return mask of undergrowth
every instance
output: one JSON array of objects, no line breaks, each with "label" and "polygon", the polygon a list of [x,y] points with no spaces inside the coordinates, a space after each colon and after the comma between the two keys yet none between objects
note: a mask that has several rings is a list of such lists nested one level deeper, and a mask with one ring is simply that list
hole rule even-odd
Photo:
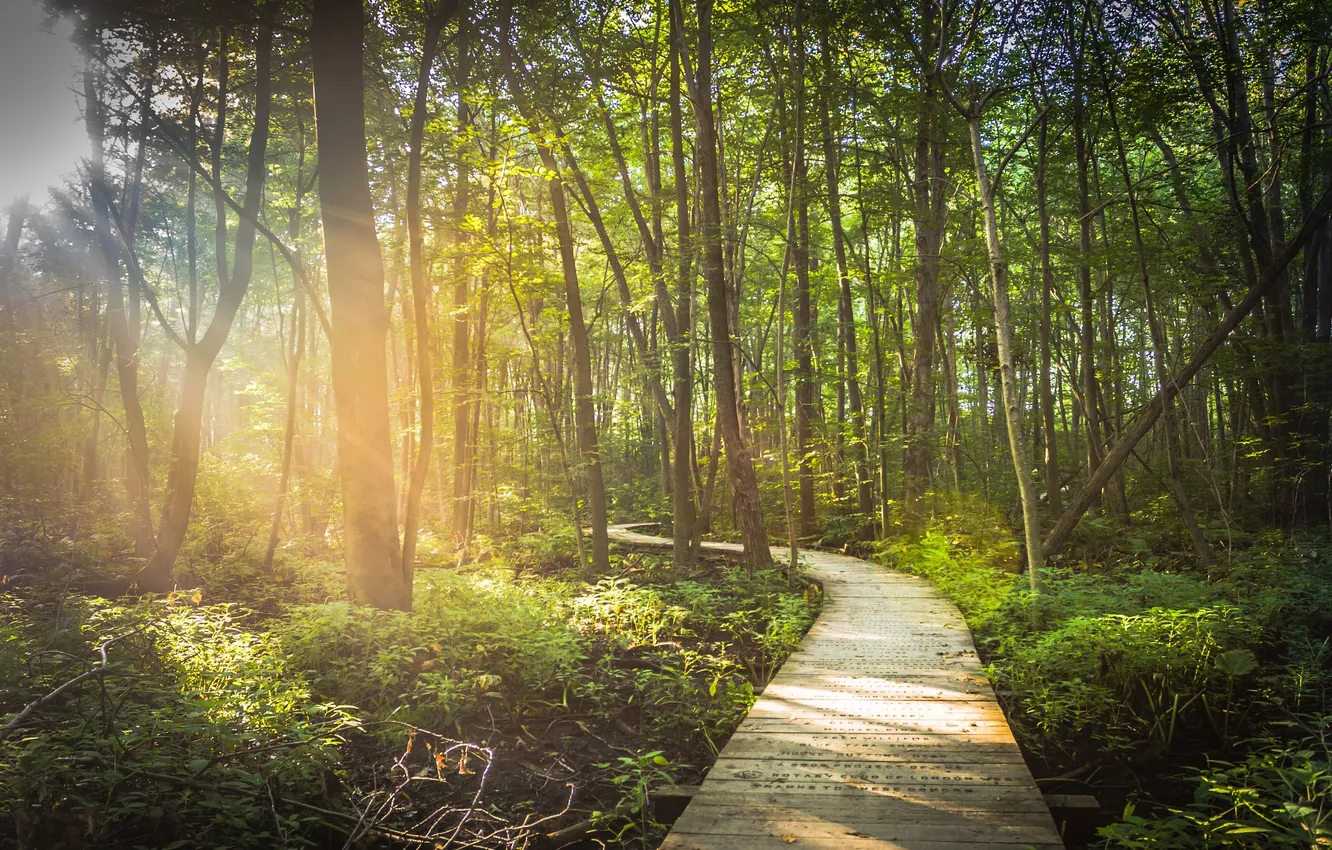
[{"label": "undergrowth", "polygon": [[1305,847],[1332,842],[1332,810],[1329,806],[1332,661],[1332,547],[1326,539],[1261,536],[1244,539],[1210,570],[1171,552],[1170,529],[1136,526],[1131,533],[1105,534],[1105,520],[1088,519],[1083,535],[1097,535],[1095,556],[1062,559],[1043,571],[1041,593],[1031,593],[1026,576],[1016,574],[1016,547],[999,516],[968,500],[937,519],[923,536],[881,544],[876,555],[882,562],[929,579],[959,605],[966,617],[1021,743],[1056,775],[1072,775],[1068,794],[1094,787],[1105,799],[1125,802],[1122,819],[1103,828],[1100,840],[1107,847]]},{"label": "undergrowth", "polygon": [[39,707],[0,737],[0,817],[20,848],[133,847],[209,848],[377,846],[389,838],[455,832],[482,846],[499,846],[584,819],[592,832],[634,847],[658,835],[646,794],[660,781],[695,781],[813,619],[818,599],[787,589],[783,575],[715,565],[679,570],[663,559],[628,555],[614,558],[612,573],[587,581],[562,565],[571,559],[562,548],[548,561],[511,562],[498,545],[496,557],[470,568],[419,569],[412,613],[357,608],[338,598],[336,568],[316,558],[288,556],[271,575],[242,560],[226,569],[205,559],[192,565],[199,588],[126,604],[88,597],[37,580],[0,594],[0,711],[10,716],[84,672],[92,675]]}]

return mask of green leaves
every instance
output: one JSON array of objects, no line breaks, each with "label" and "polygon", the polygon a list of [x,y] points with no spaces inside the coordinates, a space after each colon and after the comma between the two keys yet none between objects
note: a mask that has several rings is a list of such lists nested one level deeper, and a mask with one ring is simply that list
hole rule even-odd
[{"label": "green leaves", "polygon": [[1217,655],[1214,661],[1215,668],[1224,675],[1232,679],[1246,675],[1257,668],[1257,661],[1252,652],[1244,649],[1223,652]]}]

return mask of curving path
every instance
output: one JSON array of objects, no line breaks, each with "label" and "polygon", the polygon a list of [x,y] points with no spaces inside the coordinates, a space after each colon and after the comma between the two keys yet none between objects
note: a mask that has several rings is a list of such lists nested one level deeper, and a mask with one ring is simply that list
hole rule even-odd
[{"label": "curving path", "polygon": [[[843,555],[804,550],[809,574],[822,582],[826,595],[820,616],[725,746],[702,786],[661,847],[665,850],[720,850],[734,848],[848,848],[852,850],[932,850],[994,848],[1054,850],[1064,846],[979,663],[970,633],[958,609],[926,581]],[[635,526],[612,526],[611,541],[644,548],[669,549],[670,540],[634,532]],[[706,552],[740,554],[739,544],[704,543]]]}]

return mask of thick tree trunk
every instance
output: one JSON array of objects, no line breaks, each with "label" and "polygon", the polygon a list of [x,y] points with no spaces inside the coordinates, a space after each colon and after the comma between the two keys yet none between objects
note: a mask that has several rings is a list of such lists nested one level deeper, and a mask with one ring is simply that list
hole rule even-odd
[{"label": "thick tree trunk", "polygon": [[368,180],[363,73],[364,8],[361,0],[315,0],[311,25],[317,133],[320,157],[319,182],[332,327],[331,370],[338,427],[338,466],[343,491],[344,543],[349,590],[354,602],[392,609],[410,609],[412,600],[411,565],[402,563],[397,534],[386,363],[387,314],[385,309],[384,274]]},{"label": "thick tree trunk", "polygon": [[[680,60],[677,43],[684,35],[675,34],[671,41],[670,116],[672,151],[672,171],[675,188],[677,223],[677,264],[676,325],[679,336],[672,349],[673,397],[675,416],[676,451],[673,461],[673,554],[676,564],[688,565],[694,562],[694,540],[700,537],[699,506],[694,500],[692,483],[696,474],[693,457],[693,359],[694,301],[688,177],[684,155]],[[672,15],[672,33],[676,24]]]},{"label": "thick tree trunk", "polygon": [[572,233],[562,179],[554,156],[548,147],[539,144],[538,149],[543,165],[551,176],[547,183],[556,225],[573,349],[575,427],[581,464],[585,470],[592,536],[592,566],[599,575],[609,570],[607,504],[595,420],[590,347],[583,312]]},{"label": "thick tree trunk", "polygon": [[730,314],[721,239],[721,214],[718,177],[717,142],[712,109],[712,43],[711,24],[712,0],[698,0],[698,19],[699,25],[695,114],[697,127],[696,151],[699,167],[703,253],[703,276],[707,284],[707,299],[711,334],[718,423],[726,450],[737,521],[744,546],[746,562],[751,571],[772,564],[755,472],[749,448],[742,434],[731,345]]},{"label": "thick tree trunk", "polygon": [[793,507],[788,439],[787,403],[785,376],[785,320],[788,271],[795,243],[794,235],[795,175],[794,169],[787,197],[786,236],[787,247],[779,280],[779,296],[777,304],[777,331],[775,361],[779,445],[781,464],[784,514],[789,554],[788,563],[788,581],[794,587],[799,562],[798,539]]},{"label": "thick tree trunk", "polygon": [[[904,462],[905,507],[904,518],[907,529],[918,532],[924,524],[924,496],[931,484],[931,468],[934,455],[935,389],[935,337],[939,314],[939,257],[945,236],[946,194],[944,163],[946,117],[943,112],[939,89],[940,83],[930,54],[926,56],[928,67],[923,67],[917,122],[912,193],[914,202],[916,311],[913,324],[914,336],[906,422]],[[922,44],[935,42],[936,8],[932,0],[921,0]]]},{"label": "thick tree trunk", "polygon": [[[608,513],[596,419],[592,373],[592,354],[584,316],[573,236],[563,178],[556,158],[549,145],[538,142],[537,151],[548,176],[547,187],[554,217],[573,349],[574,424],[580,464],[585,472],[592,538],[592,569],[600,575],[609,570],[608,529]],[[512,11],[507,9],[502,44],[504,72],[524,118],[534,133],[540,131],[522,86],[508,40]]]},{"label": "thick tree trunk", "polygon": [[[468,520],[471,514],[471,495],[468,470],[475,447],[474,435],[470,434],[470,405],[475,402],[469,382],[471,377],[469,338],[469,279],[468,264],[463,252],[470,237],[461,225],[469,210],[471,191],[471,167],[460,143],[456,157],[457,181],[452,207],[455,224],[453,269],[451,393],[454,424],[452,456],[452,495],[449,521],[454,537],[461,543],[465,540]],[[465,138],[471,123],[471,109],[466,99],[466,82],[472,64],[467,52],[466,31],[464,27],[458,45],[459,66],[456,77],[458,100],[456,130],[460,139]]]},{"label": "thick tree trunk", "polygon": [[805,55],[802,29],[799,24],[798,9],[794,43],[795,61],[794,173],[795,239],[793,251],[795,282],[792,329],[795,364],[796,445],[798,469],[800,536],[814,535],[815,521],[813,421],[816,417],[815,407],[816,389],[813,364],[811,314],[809,203],[809,188],[804,137],[805,109],[805,92],[804,77]]},{"label": "thick tree trunk", "polygon": [[1093,221],[1088,177],[1090,152],[1086,137],[1084,92],[1082,82],[1083,59],[1080,55],[1075,62],[1073,121],[1076,160],[1079,221],[1079,249],[1077,265],[1081,319],[1079,331],[1082,389],[1082,408],[1087,434],[1087,467],[1089,477],[1094,477],[1101,462],[1102,438],[1097,400],[1100,394],[1096,372],[1096,331],[1091,276],[1091,236]]}]

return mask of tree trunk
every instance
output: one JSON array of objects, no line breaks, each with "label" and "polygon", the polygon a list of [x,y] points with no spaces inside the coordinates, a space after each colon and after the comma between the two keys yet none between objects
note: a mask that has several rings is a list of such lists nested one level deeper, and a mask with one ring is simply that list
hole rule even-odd
[{"label": "tree trunk", "polygon": [[[916,311],[913,324],[914,342],[906,424],[904,463],[905,507],[904,518],[907,528],[914,533],[922,529],[924,522],[923,498],[930,485],[934,452],[935,392],[935,336],[939,314],[939,256],[945,236],[946,199],[944,162],[946,117],[943,112],[939,91],[940,81],[930,56],[925,56],[928,67],[923,67],[917,123],[912,194],[914,202]],[[921,0],[922,45],[935,42],[936,8],[932,0]]]},{"label": "tree trunk", "polygon": [[[153,532],[149,495],[149,448],[145,421],[138,390],[138,350],[134,345],[126,311],[120,271],[120,252],[111,230],[112,195],[105,181],[104,146],[106,116],[91,74],[85,74],[84,85],[87,115],[86,122],[92,150],[90,165],[90,191],[94,214],[94,228],[104,267],[107,320],[114,346],[117,374],[124,413],[128,445],[125,484],[131,507],[130,533],[135,542],[135,556],[148,557],[153,554]],[[144,589],[153,589],[140,581]]]},{"label": "tree trunk", "polygon": [[981,113],[979,107],[972,105],[968,118],[978,191],[984,213],[986,238],[991,276],[993,304],[1002,393],[1009,446],[1018,483],[1022,509],[1030,586],[1034,592],[1039,588],[1039,574],[1044,565],[1043,545],[1041,540],[1037,496],[1026,453],[1022,407],[1019,401],[1012,346],[1012,323],[1008,298],[1007,269],[1002,257],[995,208],[995,193],[989,179],[981,135]]},{"label": "tree trunk", "polygon": [[539,144],[538,149],[543,165],[549,174],[548,189],[556,225],[573,349],[575,426],[580,459],[586,474],[592,538],[592,566],[599,575],[609,571],[607,508],[594,408],[590,347],[583,312],[572,233],[562,179],[554,155],[547,146]]},{"label": "tree trunk", "polygon": [[[699,505],[695,500],[693,482],[696,474],[693,426],[693,359],[694,301],[688,177],[684,153],[680,56],[678,46],[684,34],[676,32],[676,14],[671,14],[671,27],[669,96],[672,169],[675,193],[677,225],[677,266],[676,325],[678,336],[672,347],[673,396],[675,416],[676,451],[673,460],[673,554],[676,565],[688,566],[694,562],[694,539],[700,537]],[[679,0],[673,0],[672,9],[678,6]],[[670,310],[669,300],[663,309]]]},{"label": "tree trunk", "polygon": [[412,299],[416,341],[419,435],[416,458],[410,473],[404,517],[401,561],[405,570],[414,567],[422,497],[434,446],[434,393],[430,323],[430,288],[426,276],[421,208],[422,152],[432,68],[438,52],[441,30],[451,9],[443,6],[434,12],[427,22],[421,49],[420,63],[408,141],[409,153],[406,207]]},{"label": "tree trunk", "polygon": [[1057,521],[1062,511],[1062,482],[1058,462],[1058,443],[1050,375],[1052,367],[1051,348],[1051,321],[1054,278],[1050,252],[1050,221],[1046,195],[1046,179],[1048,171],[1048,112],[1040,121],[1035,182],[1037,213],[1039,221],[1039,246],[1042,279],[1040,325],[1040,367],[1039,386],[1045,453],[1044,462],[1047,503],[1051,518]]},{"label": "tree trunk", "polygon": [[331,370],[338,427],[338,464],[343,493],[344,543],[349,590],[354,602],[392,609],[410,610],[412,597],[411,565],[402,563],[397,534],[386,363],[387,314],[385,309],[384,274],[368,180],[363,81],[364,8],[361,0],[315,0],[311,25],[317,134],[320,154],[319,183],[331,316]]},{"label": "tree trunk", "polygon": [[1096,373],[1096,363],[1094,306],[1091,277],[1091,234],[1093,222],[1088,176],[1090,151],[1086,137],[1083,80],[1084,58],[1079,54],[1075,61],[1073,120],[1077,176],[1077,187],[1079,218],[1079,249],[1077,265],[1081,319],[1079,331],[1082,380],[1082,408],[1087,434],[1087,465],[1089,477],[1094,477],[1101,462],[1102,438],[1097,400],[1100,395]]},{"label": "tree trunk", "polygon": [[[452,206],[455,225],[453,244],[454,250],[453,267],[451,391],[454,424],[452,458],[452,494],[449,520],[454,537],[460,541],[466,536],[466,526],[471,512],[468,467],[475,448],[473,435],[469,434],[471,391],[469,384],[472,371],[469,361],[469,277],[467,260],[462,254],[470,238],[461,225],[469,211],[471,188],[471,168],[460,142],[456,157],[457,179]],[[467,51],[466,29],[462,29],[458,45],[459,64],[456,75],[458,102],[456,129],[459,139],[465,138],[470,126],[472,111],[466,99],[465,87],[471,64]]]},{"label": "tree trunk", "polygon": [[839,284],[839,330],[845,355],[845,385],[850,418],[850,435],[857,490],[857,510],[869,520],[873,513],[873,486],[870,474],[864,403],[860,382],[856,326],[845,234],[842,222],[840,186],[840,133],[832,118],[832,97],[836,80],[827,26],[821,30],[821,50],[824,66],[824,86],[821,100],[822,126],[828,205]]},{"label": "tree trunk", "polygon": [[798,469],[800,536],[814,535],[815,527],[813,422],[815,415],[816,390],[812,352],[810,271],[809,192],[804,136],[805,110],[805,51],[797,4],[794,49],[795,114],[794,119],[794,195],[796,229],[794,235],[795,298],[792,333],[795,357],[796,449],[798,457]]},{"label": "tree trunk", "polygon": [[703,252],[703,276],[707,284],[707,295],[719,429],[726,448],[737,521],[744,546],[746,563],[751,571],[769,566],[771,559],[756,477],[749,449],[741,431],[731,339],[730,314],[721,239],[721,219],[718,176],[717,143],[712,108],[712,43],[711,24],[712,0],[698,0],[699,33],[695,91],[696,151],[699,166]]}]

